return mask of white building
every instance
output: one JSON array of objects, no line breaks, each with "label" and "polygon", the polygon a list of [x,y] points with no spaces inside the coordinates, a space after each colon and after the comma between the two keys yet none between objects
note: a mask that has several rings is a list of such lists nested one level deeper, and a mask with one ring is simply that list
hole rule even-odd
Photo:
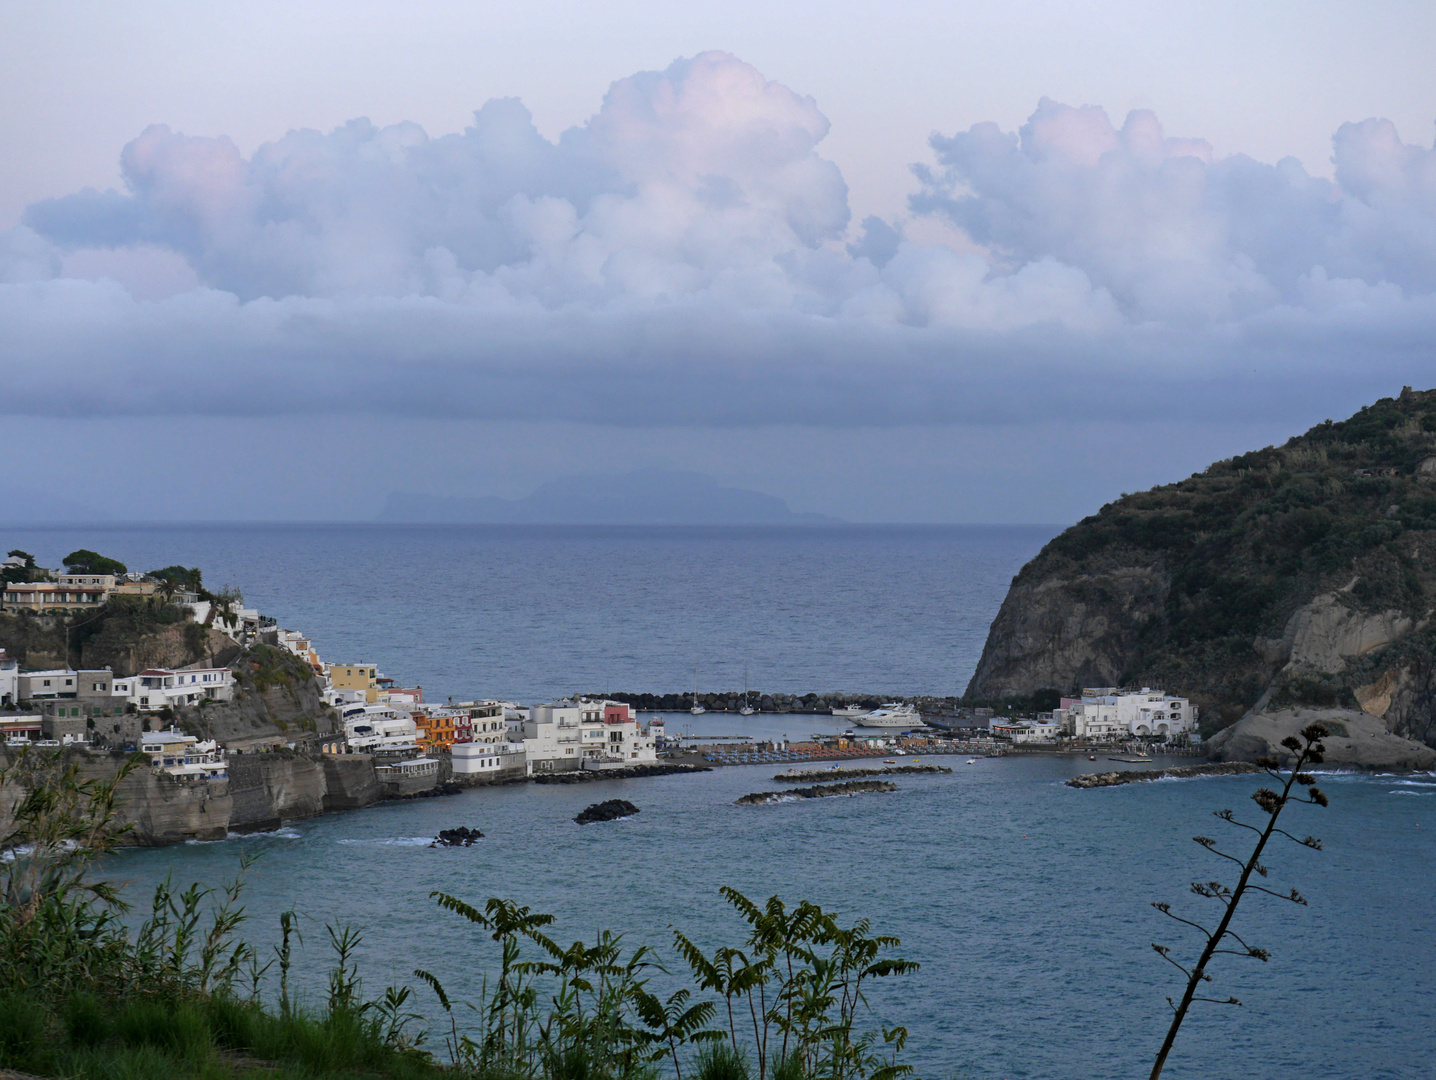
[{"label": "white building", "polygon": [[602,706],[603,724],[602,728],[603,744],[599,753],[586,756],[585,768],[602,767],[618,767],[656,762],[656,744],[658,733],[643,730],[636,714],[628,704],[605,701],[598,704]]},{"label": "white building", "polygon": [[570,770],[580,767],[582,756],[582,740],[581,731],[585,709],[571,701],[532,706],[521,727],[521,739],[528,773]]},{"label": "white building", "polygon": [[[142,711],[156,711],[165,707],[177,707],[197,704],[205,700],[224,701],[230,700],[233,694],[233,672],[228,668],[192,667],[178,670],[158,669],[147,669],[126,682],[130,700]],[[115,692],[120,692],[117,682]]]},{"label": "white building", "polygon": [[12,706],[18,703],[19,667],[16,660],[7,656],[4,649],[0,647],[0,706]]},{"label": "white building", "polygon": [[66,669],[47,669],[40,670],[17,672],[17,700],[27,701],[63,697],[72,697],[77,694],[78,672]]},{"label": "white building", "polygon": [[1029,719],[1007,720],[991,719],[988,724],[991,736],[1008,738],[1014,743],[1056,742],[1060,734],[1059,724],[1055,721],[1042,719]]},{"label": "white building", "polygon": [[173,729],[166,731],[142,733],[140,751],[150,756],[152,767],[176,777],[195,779],[222,779],[227,777],[227,760],[215,740],[200,741],[194,736],[182,734]]},{"label": "white building", "polygon": [[1084,688],[1081,699],[1063,699],[1061,708],[1054,711],[1053,718],[1062,729],[1075,737],[1093,741],[1108,741],[1140,736],[1170,737],[1195,731],[1199,711],[1186,698],[1168,694],[1161,690],[1145,687],[1138,691],[1105,687]]},{"label": "white building", "polygon": [[508,770],[526,769],[526,763],[524,743],[496,742],[481,742],[455,743],[451,749],[452,768],[455,774],[465,775],[495,774]]},{"label": "white building", "polygon": [[191,611],[194,621],[207,624],[227,635],[238,643],[247,644],[259,630],[261,617],[257,609],[234,606],[227,612],[220,610],[209,602],[192,599],[187,605]]},{"label": "white building", "polygon": [[341,715],[344,724],[346,745],[350,753],[367,753],[385,756],[416,756],[419,751],[417,740],[417,726],[410,713],[382,705],[352,705],[343,709]]}]

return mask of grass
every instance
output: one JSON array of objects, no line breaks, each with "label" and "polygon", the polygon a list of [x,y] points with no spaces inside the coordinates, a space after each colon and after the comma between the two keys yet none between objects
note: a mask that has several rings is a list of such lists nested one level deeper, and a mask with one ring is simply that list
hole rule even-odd
[{"label": "grass", "polygon": [[0,1068],[79,1080],[226,1080],[239,1077],[351,1080],[426,1080],[447,1072],[417,1055],[384,1044],[372,1023],[345,1010],[315,1016],[300,1011],[278,1016],[252,1003],[222,996],[191,1000],[157,997],[110,1003],[90,993],[73,994],[53,1013],[32,996],[13,993],[0,997]]}]

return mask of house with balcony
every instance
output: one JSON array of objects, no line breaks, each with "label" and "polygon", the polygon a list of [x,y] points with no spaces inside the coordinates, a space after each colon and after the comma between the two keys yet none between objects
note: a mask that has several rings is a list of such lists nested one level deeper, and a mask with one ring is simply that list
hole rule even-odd
[{"label": "house with balcony", "polygon": [[1090,741],[1117,741],[1134,737],[1166,739],[1190,733],[1196,729],[1199,710],[1185,698],[1147,687],[1136,690],[1108,687],[1084,688],[1081,698],[1063,698],[1059,709],[1054,711],[1053,720],[1069,735]]},{"label": "house with balcony", "polygon": [[68,585],[57,582],[10,583],[4,589],[0,604],[6,612],[33,611],[81,612],[101,609],[110,591],[100,586],[78,585]]},{"label": "house with balcony", "polygon": [[602,743],[597,752],[586,756],[583,765],[585,769],[604,769],[628,767],[634,765],[656,763],[658,732],[643,730],[635,711],[626,703],[604,701],[599,703],[603,724],[601,729]]},{"label": "house with balcony", "polygon": [[230,668],[193,667],[181,669],[146,669],[124,683],[129,690],[129,698],[140,711],[157,711],[166,707],[174,708],[198,704],[205,700],[226,701],[233,697],[233,672]]},{"label": "house with balcony", "polygon": [[227,757],[214,740],[200,741],[197,737],[183,734],[172,728],[166,731],[142,733],[140,744],[140,752],[149,756],[153,768],[180,779],[227,779]]}]

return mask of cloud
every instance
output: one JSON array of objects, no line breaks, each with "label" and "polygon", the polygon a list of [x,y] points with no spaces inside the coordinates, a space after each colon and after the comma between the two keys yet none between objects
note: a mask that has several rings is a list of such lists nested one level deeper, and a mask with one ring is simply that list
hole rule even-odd
[{"label": "cloud", "polygon": [[[1436,154],[1404,143],[1384,120],[1344,125],[1335,137],[1335,178],[1311,177],[1299,163],[1216,157],[1201,140],[1168,138],[1150,112],[1133,112],[1118,129],[1101,109],[1044,102],[1017,134],[986,124],[934,140],[908,224],[940,220],[967,237],[962,250],[916,244],[898,223],[869,217],[854,231],[841,172],[818,152],[829,123],[814,103],[727,54],[708,53],[614,83],[595,117],[550,142],[515,99],[489,101],[463,133],[432,138],[413,123],[380,128],[359,119],[330,132],[294,131],[245,157],[229,139],[191,137],[153,126],[123,149],[124,192],[80,192],[32,205],[25,227],[0,236],[0,324],[8,327],[0,410],[16,415],[245,415],[375,413],[705,425],[1003,422],[1088,410],[1120,420],[1138,403],[1192,418],[1340,408],[1340,398],[1427,380],[1436,326]],[[183,257],[200,286],[152,301],[113,282],[60,278],[60,265],[100,248]]]},{"label": "cloud", "polygon": [[931,142],[940,167],[917,169],[924,190],[912,200],[915,211],[943,215],[989,249],[994,265],[1011,268],[1049,257],[1081,271],[1095,286],[1109,291],[1127,318],[1195,325],[1236,320],[1283,305],[1304,306],[1313,275],[1360,281],[1369,286],[1391,285],[1422,296],[1436,290],[1436,152],[1403,144],[1388,121],[1373,120],[1343,125],[1334,138],[1335,181],[1313,177],[1293,158],[1268,166],[1240,154],[1216,161],[1205,141],[1167,138],[1153,113],[1134,110],[1118,130],[1099,107],[1074,108],[1045,99],[1019,133],[1009,135],[988,122]]}]

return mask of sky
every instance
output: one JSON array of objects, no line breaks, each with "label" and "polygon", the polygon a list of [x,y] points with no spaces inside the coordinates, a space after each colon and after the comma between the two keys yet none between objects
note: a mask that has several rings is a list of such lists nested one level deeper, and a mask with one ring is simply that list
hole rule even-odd
[{"label": "sky", "polygon": [[463,3],[13,3],[0,12],[0,303],[0,520],[366,520],[395,492],[516,497],[563,475],[689,469],[851,521],[1067,522],[1114,498],[1293,434],[1432,377],[1436,321],[1436,12],[1429,4],[1018,2],[1001,5],[826,3]]}]

